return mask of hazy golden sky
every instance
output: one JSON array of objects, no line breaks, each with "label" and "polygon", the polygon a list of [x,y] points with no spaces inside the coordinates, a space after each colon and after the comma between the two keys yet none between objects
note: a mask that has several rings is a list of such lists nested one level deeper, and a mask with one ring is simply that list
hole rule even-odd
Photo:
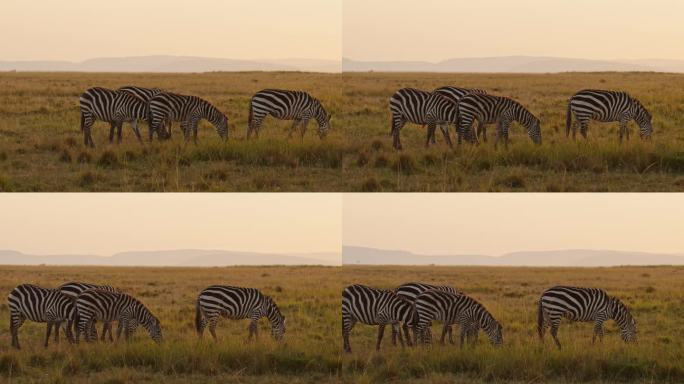
[{"label": "hazy golden sky", "polygon": [[[283,253],[308,252],[341,252],[341,194],[310,194],[119,194],[51,194],[3,194],[0,198],[0,211],[2,215],[0,222],[0,249],[8,249],[37,254],[96,254],[107,256],[120,251],[143,250],[165,250],[187,248]],[[340,262],[338,257],[329,261]]]},{"label": "hazy golden sky", "polygon": [[69,60],[73,61],[106,56],[181,55],[247,59],[313,58],[339,60],[341,52],[341,14],[342,0],[161,0],[2,0],[0,8],[0,60]]},{"label": "hazy golden sky", "polygon": [[599,59],[620,59],[649,58],[684,59],[684,50],[681,43],[684,39],[684,1],[675,0],[429,0],[343,0],[343,27],[344,31],[343,56],[359,60],[414,60],[437,61],[451,58],[520,55],[536,55]]},{"label": "hazy golden sky", "polygon": [[344,194],[343,244],[403,250],[426,254],[481,254],[495,256],[514,251],[569,249],[602,249],[672,253],[684,253],[684,194],[675,194],[441,194]]}]

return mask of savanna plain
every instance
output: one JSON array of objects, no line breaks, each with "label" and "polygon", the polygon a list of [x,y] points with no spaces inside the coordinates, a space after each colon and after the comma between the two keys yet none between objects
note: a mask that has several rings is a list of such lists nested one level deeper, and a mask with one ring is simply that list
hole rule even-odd
[{"label": "savanna plain", "polygon": [[[684,276],[684,267],[545,268],[511,267],[454,267],[344,266],[343,285],[359,283],[381,288],[392,289],[403,283],[414,281],[454,286],[482,303],[503,326],[503,347],[492,347],[483,332],[475,346],[440,345],[438,341],[442,325],[435,322],[432,327],[433,343],[431,347],[404,348],[392,347],[388,328],[380,352],[375,352],[377,328],[357,323],[351,334],[352,353],[344,356],[343,364],[345,376],[359,382],[388,382],[393,380],[432,383],[510,382],[531,383],[628,382],[641,383],[684,382],[684,332],[681,321],[684,311],[684,294],[679,283]],[[558,351],[547,331],[544,343],[540,343],[536,328],[538,299],[543,291],[555,285],[571,285],[602,288],[627,304],[638,324],[638,343],[624,344],[613,321],[606,323],[606,334],[602,342],[592,345],[593,323],[575,323],[561,322],[559,337],[564,349]],[[458,342],[458,327],[454,331],[454,339]]]},{"label": "savanna plain", "polygon": [[[340,304],[340,268],[298,266],[199,268],[9,267],[0,267],[0,292],[4,297],[19,283],[30,283],[46,287],[55,287],[67,281],[81,281],[112,285],[136,297],[160,319],[164,341],[157,346],[140,327],[131,341],[110,343],[80,341],[79,345],[70,345],[63,336],[58,345],[52,340],[47,348],[43,347],[46,324],[27,322],[18,330],[22,349],[18,351],[10,347],[10,335],[7,327],[0,328],[0,382],[15,383],[93,383],[162,382],[166,383],[213,382],[267,383],[330,382],[338,381],[342,370],[339,332]],[[195,302],[200,290],[214,284],[255,287],[274,299],[286,319],[286,334],[281,342],[271,339],[268,319],[261,319],[258,340],[247,342],[249,320],[220,320],[217,329],[218,343],[214,342],[208,332],[199,340],[194,326]],[[4,299],[0,305],[0,317],[9,319],[8,303]]]},{"label": "savanna plain", "polygon": [[[246,73],[161,74],[17,73],[0,73],[0,189],[6,191],[576,191],[684,191],[684,75],[651,73],[475,74],[381,73],[350,73],[336,74],[252,72]],[[425,129],[408,123],[402,131],[403,152],[392,150],[388,99],[398,88],[411,87],[427,90],[446,85],[481,88],[492,94],[513,97],[541,119],[543,145],[535,147],[520,125],[512,126],[510,147],[495,149],[492,141],[449,149],[438,134],[436,145],[425,149]],[[208,123],[201,124],[198,144],[185,143],[175,122],[173,140],[139,144],[128,126],[124,126],[124,139],[121,145],[108,143],[108,125],[99,121],[94,128],[95,149],[85,148],[80,130],[78,96],[92,85],[114,88],[127,85],[153,87],[204,97],[229,116],[230,139],[224,143]],[[590,123],[589,140],[565,138],[566,101],[578,90],[586,88],[620,89],[639,99],[653,115],[653,141],[642,142],[636,133],[637,126],[631,122],[632,141],[619,145],[617,135],[617,123]],[[253,93],[265,88],[302,89],[317,97],[332,115],[332,129],[324,141],[318,138],[313,120],[304,139],[286,137],[292,123],[266,118],[258,140],[245,140],[249,103]],[[490,138],[496,129],[489,127]]]}]

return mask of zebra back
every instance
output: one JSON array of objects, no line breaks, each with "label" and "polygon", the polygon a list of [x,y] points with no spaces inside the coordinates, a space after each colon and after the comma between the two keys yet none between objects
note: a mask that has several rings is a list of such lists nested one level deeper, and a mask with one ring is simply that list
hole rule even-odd
[{"label": "zebra back", "polygon": [[442,321],[446,324],[461,323],[461,326],[467,328],[472,327],[476,329],[482,328],[493,345],[501,345],[503,342],[501,325],[481,303],[469,296],[461,294],[455,294],[439,290],[428,290],[418,295],[415,302],[419,329],[425,327],[434,319]]},{"label": "zebra back", "polygon": [[158,88],[148,88],[136,86],[126,86],[116,89],[120,92],[125,92],[130,94],[136,97],[145,103],[149,103],[150,99],[163,91]]},{"label": "zebra back", "polygon": [[456,124],[458,117],[458,108],[456,104],[444,96],[412,88],[403,88],[394,93],[390,99],[389,103],[393,121],[393,130],[400,125],[401,120],[405,120],[417,124],[440,123],[449,123]]},{"label": "zebra back", "polygon": [[445,86],[435,89],[433,92],[441,95],[448,98],[453,102],[458,103],[461,98],[469,94],[487,94],[486,90],[471,88],[466,88],[450,86]]},{"label": "zebra back", "polygon": [[120,292],[117,288],[107,285],[100,285],[88,283],[80,282],[69,282],[61,285],[57,288],[61,293],[65,295],[70,297],[75,300],[80,293],[88,289],[97,289],[112,292]]},{"label": "zebra back", "polygon": [[450,286],[442,285],[434,285],[425,283],[415,282],[408,282],[410,283],[405,283],[396,288],[395,288],[394,292],[398,295],[404,297],[410,301],[415,302],[415,300],[419,294],[428,290],[438,290],[455,294],[462,294],[462,292]]}]

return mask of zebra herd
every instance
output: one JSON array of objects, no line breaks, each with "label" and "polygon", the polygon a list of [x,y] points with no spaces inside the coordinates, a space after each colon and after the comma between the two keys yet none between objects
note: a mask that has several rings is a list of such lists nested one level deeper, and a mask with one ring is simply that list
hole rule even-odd
[{"label": "zebra herd", "polygon": [[[161,139],[170,139],[172,122],[180,122],[182,132],[187,141],[192,134],[195,143],[197,139],[197,131],[199,122],[204,119],[210,122],[215,128],[219,136],[226,141],[228,137],[228,117],[208,101],[196,96],[173,93],[156,88],[147,88],[135,86],[126,86],[115,90],[99,87],[90,88],[80,96],[81,128],[86,146],[95,147],[91,131],[94,122],[98,120],[110,123],[109,141],[112,143],[116,132],[118,143],[122,141],[122,127],[124,123],[130,123],[134,133],[139,141],[143,141],[137,125],[140,120],[147,122],[149,129],[149,140],[152,141],[155,134]],[[317,99],[305,92],[270,89],[266,89],[256,93],[251,99],[248,120],[247,139],[253,134],[258,137],[262,122],[266,116],[270,115],[278,119],[295,121],[288,135],[291,136],[298,127],[302,140],[310,120],[314,119],[318,125],[318,134],[321,139],[325,137],[330,127],[331,116]]]},{"label": "zebra herd", "polygon": [[[435,142],[435,129],[439,126],[448,145],[453,146],[448,129],[449,125],[455,125],[458,143],[465,141],[472,143],[487,141],[486,126],[490,124],[497,124],[495,147],[501,139],[508,146],[508,135],[511,124],[517,122],[526,128],[528,135],[535,144],[542,144],[541,120],[518,102],[510,98],[491,95],[486,90],[449,86],[438,88],[431,92],[410,88],[400,89],[390,97],[389,104],[391,115],[391,132],[394,148],[401,151],[400,131],[407,122],[427,126],[426,148]],[[570,136],[570,130],[574,139],[579,124],[581,134],[586,140],[589,120],[605,122],[619,121],[619,140],[629,139],[628,121],[633,120],[639,125],[639,131],[641,139],[650,139],[652,132],[652,116],[640,102],[625,92],[589,89],[578,92],[569,99],[566,117],[566,137]],[[478,125],[473,129],[474,122]]]},{"label": "zebra herd", "polygon": [[[98,337],[95,324],[98,320],[103,323],[101,339],[104,342],[108,333],[110,342],[114,341],[111,324],[118,321],[117,341],[123,332],[127,341],[139,325],[146,329],[151,339],[158,344],[162,342],[162,329],[159,319],[138,299],[112,286],[77,282],[68,282],[56,288],[45,288],[30,284],[22,284],[14,288],[8,296],[10,323],[11,345],[20,350],[18,331],[26,320],[47,324],[44,346],[48,347],[50,336],[54,328],[54,342],[59,342],[59,329],[64,329],[68,342],[78,344],[81,334],[88,341],[95,341]],[[198,336],[202,337],[204,329],[208,325],[211,335],[217,340],[215,330],[219,317],[234,319],[250,319],[249,340],[257,336],[257,322],[264,316],[271,322],[272,336],[277,340],[281,340],[285,332],[285,318],[272,298],[261,293],[258,289],[238,287],[213,285],[201,291],[196,302],[195,326]]]},{"label": "zebra herd", "polygon": [[[342,293],[342,325],[343,347],[346,352],[351,352],[350,334],[356,322],[378,326],[376,348],[379,352],[386,325],[392,326],[392,343],[396,345],[397,338],[404,346],[404,337],[408,346],[420,344],[427,345],[432,343],[430,329],[433,320],[444,324],[440,342],[444,344],[447,333],[452,344],[451,325],[457,324],[460,328],[460,344],[462,348],[467,338],[472,343],[476,342],[480,328],[484,331],[492,345],[499,346],[503,344],[503,327],[485,307],[475,299],[452,287],[413,282],[401,285],[393,290],[378,289],[364,285],[356,284],[346,287]],[[611,319],[615,321],[620,330],[621,338],[626,342],[636,342],[637,331],[636,322],[626,305],[616,298],[609,295],[602,289],[564,286],[557,286],[544,291],[539,299],[537,329],[541,341],[548,327],[557,347],[562,349],[557,334],[561,319],[565,318],[571,321],[594,322],[594,334],[592,342],[603,337],[603,323]],[[412,337],[409,330],[413,330]]]}]

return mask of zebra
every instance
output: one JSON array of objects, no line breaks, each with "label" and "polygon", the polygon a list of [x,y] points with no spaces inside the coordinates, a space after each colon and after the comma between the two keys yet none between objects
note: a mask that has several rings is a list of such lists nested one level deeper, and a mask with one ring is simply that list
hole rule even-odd
[{"label": "zebra", "polygon": [[123,329],[127,341],[140,323],[147,331],[152,340],[159,344],[162,340],[162,330],[159,320],[138,300],[132,296],[124,293],[97,289],[88,289],[77,295],[76,306],[78,320],[76,336],[76,343],[78,343],[80,334],[83,333],[87,341],[92,341],[92,335],[89,331],[97,319],[106,322],[119,321],[120,325],[117,330],[117,341]]},{"label": "zebra", "polygon": [[95,87],[87,90],[79,98],[81,117],[81,129],[84,135],[84,143],[86,146],[95,147],[91,134],[91,129],[96,120],[101,120],[110,123],[110,128],[109,141],[113,143],[113,138],[115,130],[119,131],[118,142],[121,142],[121,127],[124,122],[131,122],[133,131],[140,142],[142,139],[137,125],[137,120],[143,120],[148,121],[148,117],[149,109],[146,103],[126,92],[121,92],[99,87]]},{"label": "zebra", "polygon": [[[627,125],[630,120],[634,120],[639,126],[641,139],[650,139],[653,131],[652,124],[652,116],[640,102],[625,92],[589,89],[578,91],[572,96],[568,104],[566,119],[566,137],[569,137],[571,128],[574,140],[576,136],[577,124],[579,122],[581,135],[586,139],[589,120],[593,119],[602,122],[619,122],[619,129],[618,134],[621,143],[624,135],[629,141],[629,130]],[[576,120],[574,125],[572,119],[573,114]]]},{"label": "zebra", "polygon": [[315,119],[318,125],[318,134],[320,139],[323,139],[327,134],[330,128],[331,114],[328,114],[320,101],[304,91],[296,91],[272,89],[265,89],[258,92],[251,98],[248,122],[247,137],[249,139],[253,131],[257,139],[263,119],[269,114],[274,117],[281,120],[294,120],[289,132],[288,138],[291,138],[298,126],[302,141],[303,139],[310,119]]},{"label": "zebra", "polygon": [[403,88],[394,93],[389,101],[389,105],[392,121],[391,133],[393,137],[393,147],[398,150],[402,149],[400,138],[400,131],[407,122],[429,126],[426,141],[426,148],[432,142],[434,142],[434,134],[436,126],[439,125],[447,144],[451,147],[452,143],[448,131],[448,124],[456,124],[458,120],[458,105],[442,95],[411,88]]},{"label": "zebra", "polygon": [[546,329],[548,327],[557,347],[561,350],[561,345],[557,337],[558,328],[563,317],[571,321],[594,322],[594,331],[592,342],[594,343],[597,335],[601,341],[604,333],[603,324],[606,320],[614,319],[620,329],[620,335],[624,342],[635,342],[637,338],[637,329],[636,322],[629,310],[620,300],[607,294],[604,290],[596,288],[586,288],[566,286],[556,286],[545,291],[541,296],[538,306],[538,332],[540,340],[543,340]]},{"label": "zebra", "polygon": [[[472,88],[466,88],[451,86],[445,86],[435,89],[433,92],[441,95],[449,99],[454,103],[458,103],[460,99],[469,94],[487,94],[487,91],[482,89]],[[487,141],[486,132],[486,125],[482,124],[483,125],[478,125],[477,130],[478,137],[482,137],[485,142]]]},{"label": "zebra", "polygon": [[18,331],[26,319],[36,322],[47,322],[47,329],[44,345],[47,349],[52,328],[55,327],[55,342],[59,342],[59,329],[62,323],[66,322],[65,331],[69,342],[73,343],[73,335],[71,331],[75,308],[73,300],[56,289],[43,288],[30,284],[21,284],[13,289],[8,296],[9,309],[10,313],[10,321],[11,345],[17,349],[21,349],[18,336]]},{"label": "zebra", "polygon": [[484,306],[469,296],[461,294],[455,294],[439,290],[429,290],[419,294],[416,298],[415,303],[417,318],[416,332],[419,336],[420,343],[427,344],[431,343],[427,330],[433,320],[438,320],[446,325],[458,323],[461,328],[460,337],[460,346],[463,347],[466,335],[472,336],[477,340],[477,332],[481,327],[487,335],[492,345],[499,346],[503,343],[502,327],[499,323]]},{"label": "zebra", "polygon": [[[401,285],[393,290],[397,295],[401,296],[414,303],[419,294],[428,290],[438,290],[455,294],[462,294],[464,293],[450,286],[440,285],[441,286],[417,282],[410,282]],[[443,344],[448,333],[450,343],[453,344],[452,329],[450,325],[445,324],[442,333],[440,341]],[[393,327],[392,340],[393,344],[396,344],[395,340],[398,332]],[[416,337],[414,334],[414,340]]]},{"label": "zebra", "polygon": [[459,133],[473,142],[477,142],[477,133],[472,134],[471,127],[474,121],[478,121],[478,127],[488,124],[494,123],[498,123],[497,136],[495,143],[495,147],[499,140],[503,139],[507,147],[508,145],[508,134],[509,128],[512,122],[516,121],[526,128],[528,134],[534,143],[540,145],[542,141],[540,125],[540,120],[518,102],[510,98],[481,94],[468,94],[461,99],[459,103]]},{"label": "zebra", "polygon": [[[117,89],[117,91],[126,92],[138,98],[149,105],[150,100],[155,96],[160,93],[164,92],[164,90],[157,88],[148,88],[136,86],[125,86]],[[166,124],[166,135],[171,138],[171,132],[172,124],[169,120]],[[121,137],[121,133],[120,129],[118,133]]]},{"label": "zebra", "polygon": [[198,335],[201,339],[207,324],[214,341],[218,340],[215,331],[220,316],[236,320],[250,318],[248,341],[257,337],[258,321],[264,316],[271,322],[271,335],[276,340],[281,340],[285,333],[285,318],[272,298],[263,294],[258,289],[230,286],[214,285],[208,287],[201,291],[196,302],[196,309],[195,324]]},{"label": "zebra", "polygon": [[192,131],[194,141],[197,142],[197,130],[199,121],[206,118],[215,128],[218,134],[223,140],[227,140],[228,136],[228,117],[206,100],[196,96],[184,95],[167,92],[162,92],[152,97],[149,102],[150,118],[150,126],[149,135],[151,140],[154,132],[168,137],[162,125],[175,121],[180,121],[183,134],[187,141]]},{"label": "zebra", "polygon": [[[60,292],[75,301],[80,293],[88,289],[97,289],[112,292],[120,292],[117,288],[106,285],[98,285],[80,282],[69,282],[61,285],[57,288]],[[109,340],[113,341],[111,326],[111,322],[105,322],[103,326],[102,335],[102,341],[104,341],[108,332],[109,334]],[[97,331],[93,326],[92,332],[95,338],[97,338]],[[77,321],[75,321],[73,326],[77,326]],[[121,321],[118,326],[122,326]]]},{"label": "zebra", "polygon": [[[408,327],[413,326],[415,313],[413,304],[408,300],[389,290],[382,290],[359,284],[354,284],[345,288],[342,293],[342,329],[345,352],[351,353],[351,347],[349,339],[350,334],[356,322],[371,325],[379,325],[376,348],[379,352],[386,324],[394,325],[401,322],[407,344],[411,346],[411,342]],[[400,334],[399,339],[403,347],[403,340]]]}]

